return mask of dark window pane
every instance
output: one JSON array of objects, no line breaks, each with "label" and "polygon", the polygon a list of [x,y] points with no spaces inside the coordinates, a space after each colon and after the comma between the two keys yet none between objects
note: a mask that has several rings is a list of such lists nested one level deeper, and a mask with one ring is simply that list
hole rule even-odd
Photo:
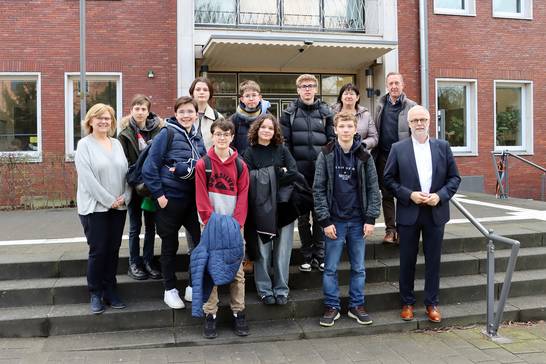
[{"label": "dark window pane", "polygon": [[502,146],[518,146],[522,145],[522,87],[497,87],[496,89],[496,127],[497,145]]},{"label": "dark window pane", "polygon": [[0,152],[7,151],[32,151],[38,149],[37,120],[37,82],[33,80],[0,80]]},{"label": "dark window pane", "polygon": [[354,77],[351,75],[322,75],[322,95],[326,95],[337,96],[342,86],[348,83],[354,83]]},{"label": "dark window pane", "polygon": [[[112,106],[117,113],[117,83],[113,80],[86,80],[88,88],[86,97],[87,101],[87,110],[97,103],[103,103]],[[78,141],[83,137],[81,129],[80,104],[79,87],[80,83],[79,80],[73,79],[73,115],[74,137],[74,148],[76,148]]]},{"label": "dark window pane", "polygon": [[221,113],[226,119],[230,116],[235,113],[237,105],[237,97],[227,97],[221,96],[223,97],[215,97],[215,107],[219,113]]},{"label": "dark window pane", "polygon": [[438,110],[443,111],[445,118],[445,137],[449,142],[451,146],[467,146],[467,137],[466,133],[468,120],[467,119],[467,106],[466,102],[467,96],[467,87],[464,85],[441,85],[438,89]]},{"label": "dark window pane", "polygon": [[210,79],[213,85],[214,95],[224,94],[237,94],[237,77],[235,73],[229,74],[213,73],[209,73],[207,77]]}]

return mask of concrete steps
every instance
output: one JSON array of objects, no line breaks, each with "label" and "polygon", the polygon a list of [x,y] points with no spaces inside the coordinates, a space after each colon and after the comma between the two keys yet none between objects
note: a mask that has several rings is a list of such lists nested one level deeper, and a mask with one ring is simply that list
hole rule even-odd
[{"label": "concrete steps", "polygon": [[[127,251],[122,249],[118,278],[119,294],[128,305],[128,309],[118,310],[108,309],[103,315],[90,315],[85,274],[87,258],[85,250],[52,251],[42,255],[19,254],[15,248],[0,256],[0,337],[73,335],[84,336],[115,331],[123,335],[131,333],[143,339],[134,343],[141,346],[200,345],[206,343],[201,338],[202,319],[191,318],[190,310],[172,310],[163,303],[163,281],[134,281],[127,276]],[[404,323],[398,318],[399,298],[397,285],[399,269],[398,248],[371,241],[366,246],[366,305],[375,323],[370,327],[363,327],[345,317],[331,329],[320,328],[317,322],[323,310],[322,277],[321,272],[301,273],[296,267],[302,260],[297,248],[293,251],[290,274],[290,300],[287,306],[264,306],[257,297],[252,276],[246,276],[246,312],[253,332],[251,341],[270,340],[277,337],[288,338],[316,337],[406,330],[427,327],[423,309],[419,307],[419,318],[412,323]],[[452,236],[444,240],[441,273],[441,308],[444,315],[443,326],[483,322],[485,318],[486,273],[485,238],[473,236]],[[514,275],[505,319],[546,318],[546,233],[520,233],[511,237],[519,240],[522,246]],[[498,249],[496,253],[496,295],[499,295],[510,250]],[[186,285],[188,258],[184,253],[178,257],[178,286],[181,293]],[[418,302],[422,302],[424,282],[424,258],[419,256],[415,288]],[[228,303],[227,288],[222,288],[219,321],[227,325],[231,316]],[[345,259],[339,266],[339,277],[341,285],[349,283],[349,264]],[[226,325],[225,338],[214,343],[223,343],[241,339],[233,337]],[[346,311],[348,286],[341,286],[342,305]],[[151,339],[146,332],[162,331],[161,339]]]}]

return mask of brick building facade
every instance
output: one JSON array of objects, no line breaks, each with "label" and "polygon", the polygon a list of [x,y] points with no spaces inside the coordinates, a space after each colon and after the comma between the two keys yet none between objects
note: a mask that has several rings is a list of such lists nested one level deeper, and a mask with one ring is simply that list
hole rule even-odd
[{"label": "brick building facade", "polygon": [[[204,69],[213,80],[234,84],[246,77],[259,77],[262,81],[286,79],[287,85],[299,73],[312,72],[320,76],[322,97],[330,102],[342,83],[348,80],[358,83],[362,91],[361,103],[372,109],[378,98],[366,98],[366,69],[373,69],[373,88],[384,92],[383,81],[386,72],[398,70],[405,76],[407,96],[417,101],[421,99],[420,78],[419,1],[371,0],[315,1],[320,4],[333,4],[334,10],[322,9],[315,18],[295,19],[284,6],[271,10],[281,24],[270,21],[268,30],[256,29],[254,19],[243,21],[242,13],[235,13],[237,20],[213,18],[201,6],[215,3],[211,0],[165,0],[154,2],[135,0],[87,1],[87,70],[89,78],[88,92],[97,100],[112,100],[119,116],[127,113],[132,95],[142,93],[152,96],[153,112],[170,117],[175,96],[185,94],[192,78]],[[454,150],[460,170],[469,188],[494,193],[496,183],[490,151],[504,149],[503,142],[513,151],[542,166],[546,166],[546,114],[539,102],[546,85],[544,36],[541,30],[546,23],[546,9],[530,0],[519,1],[521,17],[495,11],[495,0],[467,0],[465,9],[450,15],[442,6],[452,6],[450,1],[428,0],[429,56],[429,97],[432,117],[445,113],[444,137],[456,144]],[[72,156],[78,138],[79,2],[74,0],[5,0],[0,3],[0,206],[19,206],[35,199],[44,199],[53,204],[66,204],[75,199],[76,182]],[[510,196],[541,198],[541,173],[517,161],[510,161]],[[217,106],[226,114],[234,108],[236,96],[233,90],[218,88]],[[264,93],[275,105],[277,112],[296,96],[284,89]],[[354,9],[342,23],[335,6],[351,4],[368,16],[357,17]],[[519,116],[520,123],[516,130],[498,129],[497,122],[517,122]],[[290,6],[314,4],[315,0],[296,0]],[[276,65],[273,55],[286,56],[281,63]],[[233,0],[240,12],[244,3]],[[431,122],[433,132],[439,131],[438,124]],[[266,61],[254,59],[265,52]],[[241,54],[250,62],[238,62]],[[291,57],[291,45],[298,58]],[[278,3],[284,0],[265,1]]]}]

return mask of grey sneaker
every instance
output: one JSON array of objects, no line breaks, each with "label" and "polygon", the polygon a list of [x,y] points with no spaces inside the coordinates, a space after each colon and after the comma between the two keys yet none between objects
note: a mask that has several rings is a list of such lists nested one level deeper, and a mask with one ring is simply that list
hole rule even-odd
[{"label": "grey sneaker", "polygon": [[320,319],[319,323],[321,326],[330,327],[334,325],[335,321],[336,320],[340,318],[340,314],[338,309],[331,307],[326,307],[325,311],[323,315]]},{"label": "grey sneaker", "polygon": [[369,325],[373,323],[373,322],[369,315],[366,311],[363,306],[358,306],[349,309],[348,314],[349,317],[355,319],[359,324],[364,325]]}]

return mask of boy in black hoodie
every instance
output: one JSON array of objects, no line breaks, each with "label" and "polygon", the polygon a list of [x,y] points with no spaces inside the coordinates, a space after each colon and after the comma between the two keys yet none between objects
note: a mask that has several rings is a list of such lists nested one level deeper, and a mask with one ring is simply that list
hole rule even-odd
[{"label": "boy in black hoodie", "polygon": [[365,264],[364,266],[365,241],[363,238],[373,235],[375,220],[380,214],[380,195],[375,167],[373,159],[363,146],[356,132],[357,120],[354,114],[343,112],[336,115],[334,119],[334,130],[337,138],[322,148],[316,163],[313,192],[316,216],[319,224],[324,229],[325,241],[325,266],[323,276],[323,290],[325,298],[325,311],[320,320],[320,326],[332,326],[340,316],[340,303],[337,270],[344,244],[346,243],[350,264],[349,301],[348,317],[355,319],[360,324],[366,325],[373,323],[364,307]]}]

